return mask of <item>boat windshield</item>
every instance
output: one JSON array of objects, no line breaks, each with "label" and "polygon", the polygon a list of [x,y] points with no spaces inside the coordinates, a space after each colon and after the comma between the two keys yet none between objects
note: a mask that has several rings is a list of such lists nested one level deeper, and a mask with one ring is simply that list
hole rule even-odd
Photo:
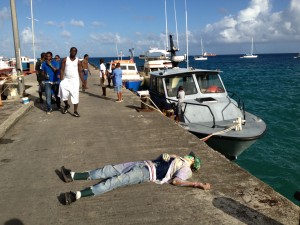
[{"label": "boat windshield", "polygon": [[223,87],[222,83],[217,73],[214,74],[210,73],[211,74],[204,73],[200,73],[195,75],[198,82],[200,89],[201,92],[204,93],[224,93],[225,91]]},{"label": "boat windshield", "polygon": [[197,92],[196,86],[193,78],[192,75],[185,75],[183,76],[177,76],[173,77],[165,78],[165,83],[167,91],[167,93],[169,97],[176,97],[177,95],[178,88],[181,86],[183,86],[184,90],[186,95],[190,95],[198,93]]}]

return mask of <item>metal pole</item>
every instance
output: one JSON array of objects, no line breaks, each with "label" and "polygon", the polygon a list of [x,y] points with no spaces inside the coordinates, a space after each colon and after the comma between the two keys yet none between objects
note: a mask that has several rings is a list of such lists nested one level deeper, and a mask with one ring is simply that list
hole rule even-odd
[{"label": "metal pole", "polygon": [[33,11],[33,7],[32,0],[31,1],[31,14],[32,30],[32,39],[33,51],[33,55],[34,63],[33,70],[35,70],[36,59],[35,52],[35,44],[34,29],[34,22]]},{"label": "metal pole", "polygon": [[18,91],[19,95],[23,96],[25,91],[24,77],[22,75],[22,67],[21,60],[20,45],[18,29],[18,25],[17,18],[16,9],[15,0],[10,0],[11,10],[12,23],[14,42],[15,53],[16,63],[16,67],[18,78],[17,77],[18,83]]}]

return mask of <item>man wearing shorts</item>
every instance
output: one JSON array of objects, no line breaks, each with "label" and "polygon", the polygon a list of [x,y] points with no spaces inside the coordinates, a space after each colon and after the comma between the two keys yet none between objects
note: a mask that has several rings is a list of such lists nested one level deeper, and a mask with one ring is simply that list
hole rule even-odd
[{"label": "man wearing shorts", "polygon": [[84,56],[84,59],[82,61],[82,65],[83,73],[84,83],[82,85],[82,91],[85,91],[85,89],[88,89],[87,84],[88,74],[92,75],[91,74],[91,73],[89,69],[89,62],[88,64],[89,57],[86,53]]},{"label": "man wearing shorts", "polygon": [[70,106],[68,102],[69,95],[71,97],[71,101],[74,106],[74,111],[73,116],[78,117],[80,116],[77,110],[78,109],[79,97],[79,88],[80,84],[79,80],[79,76],[84,85],[84,81],[82,71],[82,67],[80,62],[78,58],[76,57],[77,53],[77,48],[73,47],[70,50],[70,56],[63,59],[61,67],[61,79],[59,91],[59,96],[61,99],[65,104],[64,108],[62,109],[62,113],[65,114],[67,113]]},{"label": "man wearing shorts", "polygon": [[120,67],[120,63],[117,63],[116,67],[113,71],[112,76],[114,83],[115,92],[117,92],[117,98],[119,98],[115,101],[117,102],[121,102],[123,101],[122,94],[122,71]]}]

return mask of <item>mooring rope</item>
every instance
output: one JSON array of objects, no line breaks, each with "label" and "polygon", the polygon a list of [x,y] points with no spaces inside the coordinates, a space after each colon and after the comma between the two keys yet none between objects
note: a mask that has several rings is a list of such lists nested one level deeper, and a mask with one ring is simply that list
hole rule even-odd
[{"label": "mooring rope", "polygon": [[224,130],[213,133],[199,140],[206,142],[204,141],[206,141],[210,138],[215,135],[223,134],[228,132],[234,129],[237,131],[241,131],[242,129],[242,123],[246,122],[244,121],[246,120],[242,120],[239,116],[239,118],[236,119],[238,120],[233,121],[234,124],[228,128]]}]

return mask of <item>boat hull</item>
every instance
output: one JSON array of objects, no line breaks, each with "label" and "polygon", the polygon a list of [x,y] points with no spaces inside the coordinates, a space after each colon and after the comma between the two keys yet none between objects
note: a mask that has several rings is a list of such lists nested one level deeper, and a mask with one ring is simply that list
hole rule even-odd
[{"label": "boat hull", "polygon": [[140,86],[142,82],[142,80],[138,80],[136,81],[125,81],[125,85],[126,89],[129,89],[135,92],[136,92],[138,91]]},{"label": "boat hull", "polygon": [[[229,160],[234,160],[248,148],[257,141],[258,137],[255,139],[246,139],[230,138],[222,136],[214,136],[210,138],[205,142],[205,143],[213,149],[217,151],[226,156]],[[192,133],[196,136],[201,139],[207,136],[206,134],[202,134],[197,132],[190,132]]]}]

